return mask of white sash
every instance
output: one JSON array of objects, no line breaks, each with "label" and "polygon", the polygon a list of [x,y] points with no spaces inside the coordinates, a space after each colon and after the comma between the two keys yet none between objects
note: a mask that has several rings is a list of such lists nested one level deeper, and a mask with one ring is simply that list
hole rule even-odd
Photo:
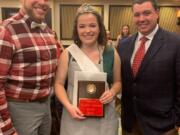
[{"label": "white sash", "polygon": [[73,104],[77,106],[77,100],[78,86],[78,82],[79,80],[96,81],[105,81],[106,83],[106,87],[107,85],[107,73],[101,72],[95,65],[82,51],[77,45],[73,44],[71,46],[66,49],[71,53],[71,54],[74,59],[75,59],[79,66],[82,71],[75,71],[74,76],[74,82],[73,99]]},{"label": "white sash", "polygon": [[85,55],[82,51],[77,45],[73,44],[71,45],[69,45],[71,46],[67,48],[68,50],[76,61],[80,67],[82,71],[98,72],[100,72],[99,70],[95,65],[87,56],[88,55]]}]

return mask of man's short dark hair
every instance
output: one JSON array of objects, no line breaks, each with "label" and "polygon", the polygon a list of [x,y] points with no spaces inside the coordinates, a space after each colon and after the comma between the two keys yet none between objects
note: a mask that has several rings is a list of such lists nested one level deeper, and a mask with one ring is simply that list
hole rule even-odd
[{"label": "man's short dark hair", "polygon": [[132,5],[137,4],[141,4],[145,2],[151,2],[153,7],[154,7],[155,10],[158,10],[157,0],[133,0],[133,1]]}]

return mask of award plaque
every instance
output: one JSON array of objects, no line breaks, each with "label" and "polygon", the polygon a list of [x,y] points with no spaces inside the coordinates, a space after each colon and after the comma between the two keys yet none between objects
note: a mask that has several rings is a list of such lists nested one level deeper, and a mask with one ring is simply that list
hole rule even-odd
[{"label": "award plaque", "polygon": [[99,99],[101,95],[102,95],[105,90],[105,82],[103,81],[80,81],[79,79],[78,84],[78,106],[79,108],[85,116],[90,117],[103,117],[104,115],[104,107],[102,103],[101,103]]}]

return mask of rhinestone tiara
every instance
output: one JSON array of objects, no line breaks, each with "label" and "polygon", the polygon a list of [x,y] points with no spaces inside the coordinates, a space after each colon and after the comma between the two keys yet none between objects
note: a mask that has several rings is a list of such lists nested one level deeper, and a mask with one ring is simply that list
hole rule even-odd
[{"label": "rhinestone tiara", "polygon": [[77,15],[79,14],[86,13],[90,13],[95,12],[97,11],[93,8],[94,7],[89,4],[85,3],[83,4],[79,7],[77,11]]}]

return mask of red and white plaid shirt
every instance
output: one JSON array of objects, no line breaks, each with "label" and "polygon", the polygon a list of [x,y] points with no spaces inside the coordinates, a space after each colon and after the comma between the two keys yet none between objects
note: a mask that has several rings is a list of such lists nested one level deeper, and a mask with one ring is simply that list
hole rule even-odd
[{"label": "red and white plaid shirt", "polygon": [[30,100],[36,100],[41,98],[48,97],[52,88],[53,78],[54,77],[57,64],[57,52],[56,42],[53,35],[51,30],[47,27],[44,29],[39,28],[35,28],[31,29],[31,20],[29,16],[21,11],[9,19],[5,20],[3,23],[3,27],[0,28],[0,134],[7,135],[11,135],[15,130],[12,125],[10,116],[8,112],[7,105],[7,98]]}]

